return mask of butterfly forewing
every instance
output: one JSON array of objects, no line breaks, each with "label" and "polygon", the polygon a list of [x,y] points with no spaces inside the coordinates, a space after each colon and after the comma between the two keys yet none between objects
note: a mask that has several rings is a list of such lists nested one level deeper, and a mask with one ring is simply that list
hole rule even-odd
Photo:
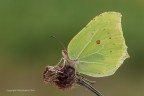
[{"label": "butterfly forewing", "polygon": [[78,59],[79,61],[79,63],[77,65],[77,71],[84,74],[95,77],[101,77],[111,75],[116,71],[123,62],[128,56],[127,49],[123,35],[121,25],[121,15],[120,13],[112,12],[106,12],[96,17],[83,29],[72,39],[68,46],[68,50],[69,58],[72,59]]}]

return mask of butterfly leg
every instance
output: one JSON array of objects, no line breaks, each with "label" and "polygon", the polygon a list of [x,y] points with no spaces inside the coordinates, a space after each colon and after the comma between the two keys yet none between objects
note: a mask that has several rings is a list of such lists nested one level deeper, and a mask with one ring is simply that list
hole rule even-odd
[{"label": "butterfly leg", "polygon": [[58,65],[62,62],[63,58],[61,58],[57,65],[54,66],[60,66]]},{"label": "butterfly leg", "polygon": [[[59,70],[63,69],[66,64],[66,60],[63,58],[62,57],[60,61],[55,67],[59,66],[61,68]],[[61,66],[58,65],[60,65],[62,60],[63,60],[63,62]]]},{"label": "butterfly leg", "polygon": [[63,58],[64,61],[62,65],[61,69],[64,68],[65,64],[66,66],[66,62]]}]

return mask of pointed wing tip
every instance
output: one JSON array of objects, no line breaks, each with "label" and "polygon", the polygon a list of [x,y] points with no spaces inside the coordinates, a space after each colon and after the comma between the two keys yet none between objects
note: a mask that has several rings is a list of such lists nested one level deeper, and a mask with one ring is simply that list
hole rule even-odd
[{"label": "pointed wing tip", "polygon": [[123,61],[127,59],[128,58],[130,58],[130,54],[129,56],[127,49],[128,49],[127,45],[126,48],[123,52],[121,58]]}]

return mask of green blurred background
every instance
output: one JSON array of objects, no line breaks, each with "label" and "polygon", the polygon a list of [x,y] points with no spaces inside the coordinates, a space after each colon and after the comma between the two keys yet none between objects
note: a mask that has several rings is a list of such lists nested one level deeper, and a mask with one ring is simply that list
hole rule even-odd
[{"label": "green blurred background", "polygon": [[[94,94],[84,88],[77,86],[69,90],[60,90],[53,86],[49,84],[47,85],[43,83],[42,74],[46,65],[53,65],[57,64],[62,56],[61,53],[62,47],[58,43],[53,40],[49,39],[49,35],[54,35],[58,38],[67,46],[71,39],[92,19],[97,15],[103,12],[112,11],[121,12],[123,16],[122,19],[122,23],[124,35],[128,46],[128,51],[131,57],[132,58],[127,59],[117,72],[112,76],[100,78],[88,78],[92,80],[96,80],[96,84],[94,86],[102,92],[106,96],[144,96],[144,60],[143,56],[144,52],[144,13],[144,0],[40,0],[42,1],[34,0],[0,0],[0,96],[95,96]],[[9,92],[6,90],[11,90],[14,89],[23,89],[27,90],[31,89],[36,90],[33,92]]]}]

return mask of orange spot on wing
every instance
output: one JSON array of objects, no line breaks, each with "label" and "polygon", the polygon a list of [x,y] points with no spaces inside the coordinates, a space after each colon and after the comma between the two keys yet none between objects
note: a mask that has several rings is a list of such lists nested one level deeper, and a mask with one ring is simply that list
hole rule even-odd
[{"label": "orange spot on wing", "polygon": [[96,44],[100,44],[100,40],[96,40]]}]

